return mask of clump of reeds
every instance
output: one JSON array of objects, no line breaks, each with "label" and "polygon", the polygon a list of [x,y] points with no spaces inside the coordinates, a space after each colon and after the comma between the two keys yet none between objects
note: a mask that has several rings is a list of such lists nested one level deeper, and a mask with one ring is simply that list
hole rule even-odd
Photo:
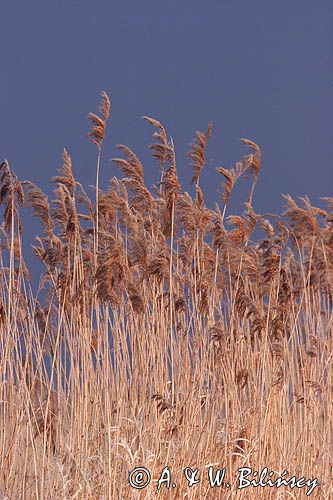
[{"label": "clump of reeds", "polygon": [[[174,145],[163,125],[155,118],[143,117],[155,129],[150,150],[162,170],[157,188],[146,187],[143,165],[136,152],[121,144],[112,163],[122,175],[112,177],[106,189],[99,187],[103,144],[106,140],[111,100],[103,91],[98,115],[90,113],[90,138],[97,147],[96,188],[92,199],[76,179],[69,152],[64,150],[61,166],[54,180],[54,201],[29,181],[20,181],[5,160],[1,165],[0,204],[4,207],[1,235],[0,316],[1,381],[0,492],[10,498],[138,498],[139,493],[128,485],[128,474],[136,465],[149,468],[153,479],[140,498],[169,498],[171,493],[165,487],[158,494],[155,483],[167,464],[177,479],[173,498],[221,498],[226,492],[209,488],[204,478],[209,465],[226,469],[234,498],[277,498],[275,489],[237,491],[237,468],[247,465],[259,471],[266,466],[277,474],[287,469],[291,475],[318,478],[320,485],[312,498],[330,498],[333,494],[331,479],[333,433],[332,308],[333,234],[332,199],[326,199],[327,210],[315,208],[305,196],[300,205],[287,194],[285,214],[261,216],[254,209],[254,190],[261,168],[261,148],[250,139],[241,139],[251,151],[231,168],[216,167],[222,178],[222,205],[209,210],[199,181],[208,158],[207,144],[212,132],[211,123],[205,132],[197,132],[190,151],[193,193],[186,192],[179,182]],[[44,268],[37,295],[31,288],[23,254],[21,212],[27,207],[40,222],[43,231],[32,248]],[[236,182],[242,175],[250,179],[249,194],[242,214],[230,214],[229,204]],[[185,466],[199,469],[203,481],[190,489],[182,472]]]}]

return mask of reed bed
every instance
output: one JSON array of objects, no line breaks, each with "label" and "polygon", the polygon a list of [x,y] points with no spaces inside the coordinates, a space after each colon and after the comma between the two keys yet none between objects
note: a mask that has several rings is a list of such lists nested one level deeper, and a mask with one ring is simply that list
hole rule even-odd
[{"label": "reed bed", "polygon": [[[222,184],[215,209],[207,209],[200,183],[206,161],[207,144],[214,129],[197,132],[189,152],[194,196],[184,192],[178,178],[174,146],[161,122],[145,116],[146,125],[152,127],[153,141],[150,148],[160,170],[155,188],[145,186],[143,164],[128,146],[118,145],[119,157],[112,160],[119,173],[103,190],[99,181],[103,144],[110,114],[110,99],[103,91],[98,114],[89,113],[90,136],[97,153],[96,184],[92,198],[75,178],[67,150],[54,182],[53,202],[33,182],[19,180],[6,160],[1,165],[0,202],[2,206],[0,308],[1,348],[0,443],[0,499],[142,499],[167,498],[206,499],[229,498],[249,499],[306,498],[306,488],[275,487],[237,488],[238,468],[247,467],[260,472],[266,467],[277,477],[287,470],[289,476],[319,479],[310,498],[333,499],[332,471],[333,457],[333,341],[332,336],[333,198],[325,199],[325,210],[312,206],[307,196],[297,201],[286,195],[284,214],[257,214],[253,207],[254,191],[261,167],[261,147],[244,138],[244,157],[231,168],[216,166]],[[42,230],[32,249],[44,267],[37,294],[33,292],[23,254],[21,217],[24,210],[40,220]],[[230,214],[228,208],[234,187],[240,177],[248,177],[249,194],[242,214]],[[130,470],[143,466],[151,472],[151,483],[141,490],[129,485]],[[208,480],[209,467],[227,470],[224,484],[212,488]],[[197,469],[200,482],[190,487],[184,473],[186,467]],[[173,486],[159,480],[166,465],[171,472]]]}]

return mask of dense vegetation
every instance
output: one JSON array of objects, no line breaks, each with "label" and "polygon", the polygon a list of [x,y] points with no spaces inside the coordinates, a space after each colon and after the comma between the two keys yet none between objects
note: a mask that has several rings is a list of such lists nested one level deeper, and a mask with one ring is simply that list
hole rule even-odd
[{"label": "dense vegetation", "polygon": [[[162,172],[155,188],[145,186],[143,166],[134,152],[126,146],[118,146],[121,158],[112,159],[122,175],[111,179],[107,188],[101,189],[99,179],[102,148],[110,109],[109,97],[102,92],[99,114],[89,114],[91,125],[90,137],[97,148],[96,190],[92,200],[74,176],[70,157],[65,149],[59,174],[53,178],[55,200],[50,204],[46,195],[30,181],[19,181],[7,161],[2,162],[0,201],[3,207],[0,309],[1,342],[0,471],[1,498],[47,499],[208,498],[305,498],[306,489],[249,488],[237,491],[237,468],[247,466],[260,472],[266,466],[278,476],[286,469],[290,476],[318,478],[319,484],[311,498],[332,498],[333,390],[332,352],[333,198],[325,199],[327,210],[314,207],[306,196],[298,203],[285,195],[286,210],[282,215],[261,216],[254,211],[252,203],[261,164],[261,149],[253,141],[242,139],[248,154],[231,169],[219,167],[222,194],[214,210],[206,208],[200,182],[212,126],[196,134],[189,155],[193,172],[194,198],[182,190],[177,174],[174,144],[159,121],[144,117],[154,130],[151,151]],[[43,234],[36,238],[33,251],[45,268],[40,280],[41,300],[32,293],[22,250],[22,209],[41,220]],[[249,178],[249,194],[242,215],[230,215],[227,208],[235,184],[242,175]],[[209,466],[226,467],[231,488],[212,489],[204,478]],[[128,484],[129,472],[138,465],[149,468],[153,479],[147,489],[136,490]],[[168,490],[164,485],[158,494],[156,482],[165,466],[170,466],[177,487]],[[190,489],[182,471],[187,466],[199,469],[202,480]]]}]

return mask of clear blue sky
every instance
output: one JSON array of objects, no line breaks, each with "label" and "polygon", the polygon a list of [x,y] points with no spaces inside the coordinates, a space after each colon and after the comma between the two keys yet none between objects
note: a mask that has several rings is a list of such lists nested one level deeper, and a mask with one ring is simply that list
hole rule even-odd
[{"label": "clear blue sky", "polygon": [[208,121],[213,120],[214,130],[207,152],[209,162],[201,178],[207,202],[211,207],[217,199],[216,191],[220,178],[215,171],[216,166],[230,167],[247,151],[237,138],[246,137],[258,142],[263,152],[263,167],[254,202],[256,212],[283,211],[282,192],[295,196],[307,194],[315,204],[321,196],[332,196],[333,176],[332,108],[333,100],[333,3],[328,0],[282,0],[275,2],[264,0],[170,0],[166,1],[52,0],[11,1],[2,3],[0,39],[1,60],[0,97],[1,101],[0,144],[1,157],[8,160],[20,179],[30,179],[52,194],[48,184],[61,160],[62,149],[66,146],[73,159],[74,173],[86,186],[94,182],[96,149],[86,138],[89,127],[86,117],[89,111],[97,111],[100,90],[106,90],[111,98],[111,119],[105,145],[102,170],[102,184],[117,171],[107,159],[118,155],[114,144],[122,143],[132,147],[143,161],[148,185],[158,181],[158,171],[147,151],[153,129],[139,117],[147,115],[160,119],[176,143],[177,165],[184,190],[190,190],[191,173],[186,152],[196,130],[206,128]]}]

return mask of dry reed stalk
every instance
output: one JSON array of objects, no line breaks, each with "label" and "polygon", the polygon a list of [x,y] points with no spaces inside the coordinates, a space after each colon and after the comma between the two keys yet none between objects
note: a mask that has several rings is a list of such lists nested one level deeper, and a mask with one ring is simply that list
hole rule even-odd
[{"label": "dry reed stalk", "polygon": [[39,436],[46,440],[47,446],[49,446],[54,454],[56,451],[56,420],[58,409],[57,397],[55,392],[50,385],[40,379],[28,374],[27,377],[27,385],[29,392],[30,403],[29,407],[30,417],[34,430],[33,439],[35,439]]},{"label": "dry reed stalk", "polygon": [[89,136],[92,142],[96,144],[98,151],[96,171],[95,202],[96,206],[96,217],[94,239],[94,251],[95,259],[97,259],[98,242],[99,220],[99,215],[98,211],[99,205],[99,184],[100,168],[102,145],[104,140],[107,121],[110,115],[110,101],[109,97],[105,91],[101,91],[101,100],[99,108],[100,116],[93,113],[89,113],[88,118],[92,125],[91,131],[89,132]]}]

